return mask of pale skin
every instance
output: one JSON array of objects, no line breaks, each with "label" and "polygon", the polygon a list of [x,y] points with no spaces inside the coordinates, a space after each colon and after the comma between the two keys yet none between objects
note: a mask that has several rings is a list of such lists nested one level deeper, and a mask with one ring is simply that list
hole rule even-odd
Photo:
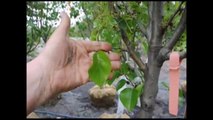
[{"label": "pale skin", "polygon": [[[105,42],[80,41],[70,40],[68,34],[70,26],[70,19],[66,13],[62,11],[61,16],[61,23],[50,37],[44,49],[36,58],[31,61],[27,63],[27,115],[33,111],[37,107],[41,105],[52,97],[57,95],[57,94],[71,90],[88,82],[89,78],[88,71],[92,64],[92,56],[94,52],[99,50],[110,51],[112,49],[111,45]],[[112,67],[112,71],[120,68],[120,57],[117,53],[109,52],[108,55],[111,61]],[[112,72],[109,77],[110,79],[112,76]]]}]

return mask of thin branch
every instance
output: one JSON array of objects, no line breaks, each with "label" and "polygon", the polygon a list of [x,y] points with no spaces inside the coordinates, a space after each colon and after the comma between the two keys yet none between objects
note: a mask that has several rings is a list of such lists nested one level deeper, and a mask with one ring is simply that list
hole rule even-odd
[{"label": "thin branch", "polygon": [[185,51],[183,52],[181,52],[180,55],[180,60],[181,60],[187,57],[187,52]]},{"label": "thin branch", "polygon": [[[121,36],[127,48],[132,59],[136,62],[140,69],[144,72],[145,70],[145,65],[141,59],[134,53],[136,53],[132,48],[129,42],[130,42],[127,36],[127,35],[122,27],[122,26],[119,21],[120,21],[121,18],[115,18],[116,22],[117,21],[121,34]],[[109,6],[110,5],[112,6],[110,7],[113,12],[116,13],[118,12],[115,10],[115,8],[112,3],[110,4],[109,2]]]},{"label": "thin branch", "polygon": [[122,38],[127,47],[127,48],[132,59],[135,61],[142,71],[146,70],[145,69],[145,65],[139,57],[137,57],[136,53],[135,55],[136,52],[132,49],[130,45],[129,40],[125,32],[121,26],[119,24],[119,26],[121,33]]},{"label": "thin branch", "polygon": [[[187,52],[185,50],[184,52],[180,52],[179,54],[180,56],[180,60],[181,60],[187,57],[186,54],[187,56]],[[166,54],[164,61],[169,60],[171,52],[170,52]]]},{"label": "thin branch", "polygon": [[182,1],[178,8],[170,18],[166,25],[163,29],[163,35],[167,29],[169,25],[171,25],[172,22],[174,18],[181,9],[181,7],[184,2]]},{"label": "thin branch", "polygon": [[172,49],[175,45],[183,33],[185,29],[186,25],[186,8],[185,8],[180,21],[177,28],[174,33],[171,39],[167,42],[166,47],[167,48],[170,50],[172,50]]}]

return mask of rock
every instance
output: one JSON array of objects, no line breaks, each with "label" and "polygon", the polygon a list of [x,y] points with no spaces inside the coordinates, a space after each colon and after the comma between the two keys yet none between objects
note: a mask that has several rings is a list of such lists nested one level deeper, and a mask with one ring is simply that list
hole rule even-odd
[{"label": "rock", "polygon": [[127,114],[123,114],[119,117],[118,116],[117,114],[112,114],[104,113],[98,118],[130,118]]},{"label": "rock", "polygon": [[92,104],[93,105],[97,107],[110,107],[114,105],[115,103],[116,90],[114,86],[112,86],[106,85],[102,87],[104,88],[100,89],[100,87],[96,85],[89,90],[89,94]]},{"label": "rock", "polygon": [[31,113],[26,117],[29,118],[39,118],[38,115],[33,112]]}]

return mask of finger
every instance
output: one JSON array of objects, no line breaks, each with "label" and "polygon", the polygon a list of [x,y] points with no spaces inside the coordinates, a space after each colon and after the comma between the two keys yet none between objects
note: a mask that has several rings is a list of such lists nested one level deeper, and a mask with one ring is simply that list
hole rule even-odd
[{"label": "finger", "polygon": [[120,55],[116,53],[110,52],[108,55],[110,60],[113,61],[119,61],[120,59]]},{"label": "finger", "polygon": [[109,51],[113,48],[112,47],[109,43],[105,42],[91,41],[82,41],[82,42],[87,50],[89,52],[96,51],[100,50]]},{"label": "finger", "polygon": [[62,34],[68,35],[68,34],[70,26],[70,19],[68,15],[67,16],[66,11],[65,13],[64,11],[60,13],[61,21],[58,28],[59,29],[63,30],[62,31],[61,35]]},{"label": "finger", "polygon": [[47,43],[48,44],[52,43],[56,44],[61,43],[62,40],[67,40],[68,36],[68,34],[70,26],[70,19],[68,15],[64,12],[62,12],[60,13],[61,21],[59,25],[55,31],[53,33]]},{"label": "finger", "polygon": [[120,61],[113,61],[111,62],[112,68],[112,70],[115,70],[120,69],[121,63]]}]

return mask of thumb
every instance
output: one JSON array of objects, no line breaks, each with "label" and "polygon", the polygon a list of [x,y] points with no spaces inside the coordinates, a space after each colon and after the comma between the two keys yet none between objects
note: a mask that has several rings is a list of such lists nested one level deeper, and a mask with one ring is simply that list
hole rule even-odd
[{"label": "thumb", "polygon": [[68,15],[64,12],[64,11],[60,13],[61,21],[59,25],[50,37],[47,43],[47,45],[53,44],[57,44],[63,41],[64,40],[66,40],[68,36],[70,25],[70,19]]},{"label": "thumb", "polygon": [[61,21],[59,25],[59,29],[61,29],[62,34],[63,34],[67,35],[69,31],[70,25],[70,19],[68,15],[67,15],[64,11],[60,13]]}]

